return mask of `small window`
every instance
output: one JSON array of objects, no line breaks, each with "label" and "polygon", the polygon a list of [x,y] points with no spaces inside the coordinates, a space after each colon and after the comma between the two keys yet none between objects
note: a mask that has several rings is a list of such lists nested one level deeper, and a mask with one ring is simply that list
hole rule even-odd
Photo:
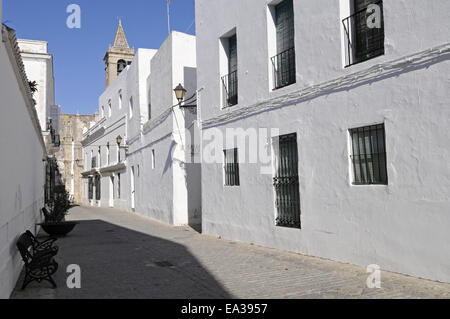
[{"label": "small window", "polygon": [[151,117],[152,112],[151,114],[152,107],[151,109],[151,105],[149,102],[148,107],[148,120],[151,120],[152,115]]},{"label": "small window", "polygon": [[152,169],[155,169],[156,164],[155,155],[155,151],[153,148],[152,153],[152,159],[151,157],[152,163]]},{"label": "small window", "polygon": [[129,101],[129,119],[132,119],[133,117],[134,106],[133,105],[133,97],[131,97]]},{"label": "small window", "polygon": [[353,185],[372,185],[377,184],[388,185],[387,166],[385,140],[385,130],[384,123],[380,125],[368,126],[349,130],[352,144],[352,155],[351,157],[353,165]]},{"label": "small window", "polygon": [[109,100],[108,103],[108,112],[110,114],[108,114],[110,118],[112,115],[112,107],[111,100]]},{"label": "small window", "polygon": [[118,75],[128,66],[126,65],[130,65],[124,60],[119,60],[117,64],[117,73]]},{"label": "small window", "polygon": [[119,109],[122,109],[122,93],[123,92],[119,91]]},{"label": "small window", "polygon": [[225,186],[240,186],[239,173],[238,151],[237,147],[236,149],[226,150],[224,150],[224,164],[225,182]]},{"label": "small window", "polygon": [[104,118],[105,117],[105,113],[104,106],[101,106],[101,118]]}]

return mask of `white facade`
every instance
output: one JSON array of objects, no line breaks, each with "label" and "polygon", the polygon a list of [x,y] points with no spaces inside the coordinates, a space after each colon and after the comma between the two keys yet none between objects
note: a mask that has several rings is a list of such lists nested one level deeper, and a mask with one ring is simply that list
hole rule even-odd
[{"label": "white facade", "polygon": [[0,163],[0,298],[9,298],[21,272],[23,263],[16,245],[17,238],[26,230],[35,231],[35,224],[41,222],[40,209],[43,205],[44,199],[45,167],[46,150],[41,132],[38,116],[36,112],[13,30],[1,25],[0,60],[0,106],[3,116],[0,117],[0,146],[2,150],[2,155]]},{"label": "white facade", "polygon": [[[332,1],[294,1],[296,83],[273,91],[271,58],[275,55],[274,45],[275,41],[273,6],[282,1],[254,0],[214,0],[196,0],[198,83],[203,136],[220,133],[224,136],[226,128],[240,128],[247,130],[258,128],[278,129],[278,135],[297,133],[301,229],[276,227],[275,191],[273,185],[275,167],[271,164],[268,175],[265,163],[239,163],[240,187],[225,187],[223,163],[202,163],[202,232],[228,239],[252,243],[364,266],[377,263],[382,269],[450,283],[450,251],[447,247],[450,240],[450,165],[448,159],[450,155],[449,104],[450,45],[448,40],[450,3],[445,0],[427,1],[384,1],[385,55],[345,68],[345,37],[342,20],[348,16],[350,0]],[[350,129],[375,124],[385,124],[388,185],[353,186]],[[222,103],[223,39],[231,33],[237,34],[238,105],[224,109]],[[276,156],[274,141],[267,137],[262,144],[272,158]],[[224,148],[240,147],[229,140]]]},{"label": "white facade", "polygon": [[[187,96],[195,94],[196,88],[196,71],[195,37],[173,31],[159,50],[139,49],[132,63],[108,87],[99,100],[100,115],[104,117],[83,135],[83,153],[85,164],[83,198],[85,204],[113,207],[130,211],[171,224],[179,225],[199,222],[200,214],[200,164],[186,164],[186,160],[190,155],[183,146],[186,141],[186,130],[194,130],[196,115],[190,111],[171,106],[178,104],[172,89],[181,82],[187,90]],[[89,199],[89,177],[101,175],[101,189],[100,200],[95,200],[95,189],[93,193],[94,200]],[[121,150],[121,164],[118,160],[116,138],[120,135],[123,139],[122,146],[129,148]],[[197,183],[196,191],[188,192],[187,180]],[[92,168],[92,157],[100,158],[99,168]],[[119,172],[120,174],[120,200],[119,195]]]},{"label": "white facade", "polygon": [[182,84],[187,91],[186,98],[190,97],[196,93],[196,70],[195,37],[190,35],[177,32],[172,32],[152,59],[150,77],[139,85],[147,88],[148,95],[146,100],[142,102],[140,108],[135,109],[135,116],[129,124],[129,143],[128,166],[134,169],[136,211],[144,215],[173,225],[198,224],[201,216],[200,163],[195,164],[191,159],[191,147],[194,131],[197,127],[196,120],[196,113],[194,108],[180,108],[173,91],[178,84]]},{"label": "white facade", "polygon": [[53,69],[53,59],[52,55],[48,53],[48,43],[44,41],[18,39],[21,54],[29,81],[36,81],[37,85],[37,92],[34,93],[34,98],[36,102],[36,107],[42,131],[47,133],[47,123],[52,114],[52,110],[55,106],[54,80]]}]

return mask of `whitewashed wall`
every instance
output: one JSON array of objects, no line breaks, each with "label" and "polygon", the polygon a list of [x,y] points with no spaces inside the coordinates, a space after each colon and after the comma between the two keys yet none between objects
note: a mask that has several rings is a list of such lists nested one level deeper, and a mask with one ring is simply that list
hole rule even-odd
[{"label": "whitewashed wall", "polygon": [[[268,127],[280,129],[280,134],[297,133],[298,143],[302,230],[275,227],[275,211],[272,175],[261,175],[261,164],[240,164],[240,187],[223,187],[223,164],[202,164],[203,231],[208,234],[360,265],[378,264],[383,269],[450,283],[450,252],[447,248],[450,238],[450,167],[448,159],[450,155],[450,101],[449,92],[450,51],[448,38],[450,3],[444,0],[430,1],[384,1],[385,32],[386,36],[385,55],[349,68],[343,68],[341,44],[341,13],[339,2],[330,0],[308,1],[294,1],[297,68],[297,83],[274,92],[270,90],[267,5],[267,0],[219,0],[215,2],[196,0],[198,87],[202,88],[200,108],[205,134],[215,129]],[[385,122],[389,186],[351,186],[348,129]],[[239,105],[222,111],[220,107],[219,37],[236,27],[237,33],[239,91]]]},{"label": "whitewashed wall", "polygon": [[39,210],[43,205],[44,196],[45,168],[43,160],[46,156],[45,148],[41,134],[38,119],[33,106],[27,98],[25,84],[18,76],[18,68],[15,61],[8,57],[6,42],[1,41],[0,46],[0,106],[2,113],[8,116],[0,116],[0,146],[2,150],[0,163],[0,298],[8,298],[15,285],[23,265],[20,255],[16,247],[16,242],[21,233],[28,229],[34,232],[36,223],[41,222]]},{"label": "whitewashed wall", "polygon": [[36,103],[36,109],[38,113],[42,131],[47,131],[47,121],[50,116],[51,118],[51,109],[54,105],[54,87],[53,64],[53,59],[52,55],[48,54],[48,42],[42,41],[19,39],[18,41],[22,54],[22,58],[24,63],[28,78],[31,81],[36,81],[37,85],[37,91],[34,96]]},{"label": "whitewashed wall", "polygon": [[183,84],[187,90],[186,97],[192,96],[196,90],[196,71],[195,37],[177,32],[172,32],[152,59],[151,64],[151,73],[147,81],[140,80],[140,86],[147,83],[148,96],[147,101],[141,101],[140,119],[148,119],[148,104],[151,104],[151,119],[144,124],[140,132],[135,123],[132,136],[130,132],[130,149],[128,161],[128,167],[134,167],[136,174],[136,211],[141,214],[167,223],[179,225],[188,224],[193,219],[188,217],[200,211],[200,198],[190,194],[190,189],[187,180],[194,183],[200,184],[200,170],[189,172],[186,168],[186,152],[183,146],[186,141],[186,134],[185,130],[187,123],[185,112],[176,107],[170,108],[177,103],[173,90],[179,83]]}]

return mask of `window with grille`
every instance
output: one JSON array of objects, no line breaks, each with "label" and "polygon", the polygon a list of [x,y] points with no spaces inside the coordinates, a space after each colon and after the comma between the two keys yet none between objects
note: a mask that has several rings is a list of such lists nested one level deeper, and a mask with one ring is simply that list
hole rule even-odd
[{"label": "window with grille", "polygon": [[224,162],[225,182],[225,186],[240,186],[239,173],[238,151],[237,147],[236,149],[226,150],[224,150]]},{"label": "window with grille", "polygon": [[354,177],[353,184],[358,185],[373,185],[377,184],[388,185],[387,167],[385,141],[385,128],[383,123],[379,125],[368,126],[349,130],[352,143],[352,153],[353,173]]},{"label": "window with grille", "polygon": [[[385,53],[384,45],[385,35],[384,28],[383,5],[383,1],[377,0],[351,0],[353,14],[342,21],[344,26],[346,46],[346,66],[350,66],[379,56]],[[379,9],[376,10],[372,9],[375,7]]]},{"label": "window with grille", "polygon": [[297,133],[280,136],[275,139],[276,147],[275,146],[276,160],[276,169],[275,176],[273,180],[273,185],[275,190],[277,214],[276,225],[282,227],[301,228],[300,213],[301,215],[300,204],[299,177],[298,170],[298,156]]},{"label": "window with grille", "polygon": [[237,68],[238,64],[237,49],[237,37],[235,33],[234,35],[225,40],[227,43],[228,50],[227,54],[228,58],[228,74],[221,78],[223,87],[223,99],[224,97],[223,106],[226,107],[230,107],[238,104],[238,85]]},{"label": "window with grille", "polygon": [[295,46],[295,41],[293,0],[285,0],[275,6],[275,21],[276,35],[277,55],[271,58],[273,67],[274,88],[277,89],[292,84],[296,82]]}]

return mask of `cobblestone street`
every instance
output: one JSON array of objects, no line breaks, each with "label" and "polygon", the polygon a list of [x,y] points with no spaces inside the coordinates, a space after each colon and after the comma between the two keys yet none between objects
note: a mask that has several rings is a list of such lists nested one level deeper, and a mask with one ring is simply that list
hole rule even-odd
[{"label": "cobblestone street", "polygon": [[[49,282],[33,283],[24,291],[19,291],[23,278],[22,273],[11,298],[210,298],[450,298],[450,285],[390,273],[382,272],[382,289],[367,289],[366,284],[367,274],[364,268],[241,243],[236,243],[200,234],[188,227],[170,227],[133,214],[110,209],[74,207],[67,219],[81,221],[68,237],[57,240],[60,250],[57,260],[60,267],[55,277],[59,288],[51,290]],[[67,289],[66,284],[66,266],[77,263],[81,268],[81,289]]]}]

